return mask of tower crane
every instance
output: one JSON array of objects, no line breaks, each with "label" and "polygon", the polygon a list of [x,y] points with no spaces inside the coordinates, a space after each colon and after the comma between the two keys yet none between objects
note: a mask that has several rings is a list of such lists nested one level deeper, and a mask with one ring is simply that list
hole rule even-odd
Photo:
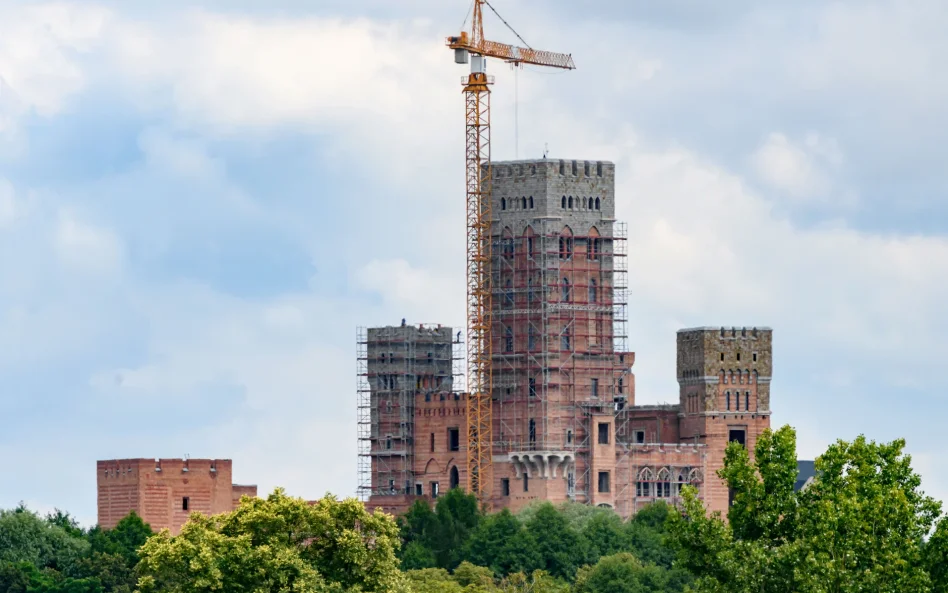
[{"label": "tower crane", "polygon": [[484,36],[483,13],[485,6],[497,14],[487,0],[473,0],[471,30],[446,38],[446,45],[455,51],[455,63],[466,64],[470,61],[470,74],[462,79],[466,110],[466,156],[467,316],[467,465],[469,489],[484,506],[490,504],[493,483],[492,460],[492,346],[491,337],[492,321],[490,273],[491,255],[490,87],[494,81],[486,72],[486,58],[497,58],[518,67],[530,64],[570,70],[576,68],[571,55],[522,47],[486,40]]}]

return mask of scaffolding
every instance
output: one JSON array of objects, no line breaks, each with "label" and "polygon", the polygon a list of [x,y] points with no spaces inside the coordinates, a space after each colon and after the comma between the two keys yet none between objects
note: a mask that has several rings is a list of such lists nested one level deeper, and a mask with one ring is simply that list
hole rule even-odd
[{"label": "scaffolding", "polygon": [[625,355],[627,315],[627,268],[626,225],[604,219],[577,234],[569,225],[574,221],[537,219],[516,237],[510,227],[494,228],[492,256],[493,319],[493,395],[495,410],[495,454],[517,451],[570,451],[576,460],[574,472],[567,473],[568,493],[574,500],[590,501],[590,434],[588,415],[596,410],[611,414],[627,390]]},{"label": "scaffolding", "polygon": [[367,329],[360,326],[357,335],[358,496],[363,502],[374,496],[412,495],[414,478],[414,419],[416,394],[455,392],[463,388],[463,344],[460,331],[456,336],[451,328],[435,324],[406,325]]}]

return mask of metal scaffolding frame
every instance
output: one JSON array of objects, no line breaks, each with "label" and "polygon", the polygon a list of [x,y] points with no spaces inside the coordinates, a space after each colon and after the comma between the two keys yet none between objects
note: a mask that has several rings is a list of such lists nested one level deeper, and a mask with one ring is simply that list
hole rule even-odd
[{"label": "metal scaffolding frame", "polygon": [[357,348],[358,496],[365,502],[372,496],[412,495],[414,479],[414,428],[415,398],[417,394],[455,392],[463,388],[463,344],[460,335],[454,336],[452,328],[434,324],[421,324],[357,329]]},{"label": "metal scaffolding frame", "polygon": [[619,355],[625,353],[627,316],[626,225],[605,220],[576,235],[569,220],[538,218],[524,229],[513,230],[495,221],[492,252],[494,397],[495,413],[495,454],[516,451],[569,451],[574,454],[576,474],[567,475],[569,493],[575,500],[590,501],[590,432],[587,417],[590,404],[612,413],[620,394],[621,379],[628,369],[619,362]]}]

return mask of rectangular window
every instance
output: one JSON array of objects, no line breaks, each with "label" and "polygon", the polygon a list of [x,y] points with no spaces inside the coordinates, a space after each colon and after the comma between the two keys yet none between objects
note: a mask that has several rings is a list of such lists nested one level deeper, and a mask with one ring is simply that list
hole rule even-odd
[{"label": "rectangular window", "polygon": [[536,332],[532,324],[528,329],[528,350],[532,351],[536,349]]},{"label": "rectangular window", "polygon": [[738,442],[742,446],[746,446],[745,439],[745,431],[741,429],[729,429],[729,442]]},{"label": "rectangular window", "polygon": [[439,494],[438,482],[431,482],[431,497],[433,498],[437,498]]},{"label": "rectangular window", "polygon": [[390,493],[394,494],[395,492],[395,480],[390,478],[389,483],[389,489]]},{"label": "rectangular window", "polygon": [[623,387],[624,389],[623,382],[623,378],[619,376],[618,380],[617,389],[618,393],[623,393]]},{"label": "rectangular window", "polygon": [[502,496],[510,496],[510,482],[509,478],[503,478],[501,481],[502,492]]},{"label": "rectangular window", "polygon": [[758,358],[758,354],[759,353],[755,352],[752,354],[752,358],[753,362],[757,362]]},{"label": "rectangular window", "polygon": [[525,493],[529,491],[529,480],[528,476],[525,472],[522,478],[523,482],[523,492]]},{"label": "rectangular window", "polygon": [[605,445],[609,444],[609,423],[598,423],[598,444],[602,444]]},{"label": "rectangular window", "polygon": [[420,482],[415,485],[415,492],[416,496],[422,496],[423,494],[423,486]]},{"label": "rectangular window", "polygon": [[651,483],[642,481],[636,483],[636,496],[641,497],[647,497],[651,496]]},{"label": "rectangular window", "polygon": [[459,451],[459,428],[449,428],[448,432],[450,451]]},{"label": "rectangular window", "polygon": [[387,437],[386,442],[386,449],[391,451],[393,442],[391,437]]},{"label": "rectangular window", "polygon": [[529,419],[529,439],[531,446],[535,445],[536,441],[536,423],[535,419]]},{"label": "rectangular window", "polygon": [[536,386],[536,379],[534,378],[529,378],[529,396],[534,397],[538,396],[537,395]]},{"label": "rectangular window", "polygon": [[603,493],[610,493],[610,479],[609,472],[598,472],[598,492]]},{"label": "rectangular window", "polygon": [[572,444],[573,440],[573,431],[571,430],[567,430],[566,436],[566,440],[567,444]]},{"label": "rectangular window", "polygon": [[598,398],[599,394],[599,378],[591,378],[591,391],[592,397]]},{"label": "rectangular window", "polygon": [[725,360],[725,356],[723,352],[720,355],[720,361],[724,362],[723,361]]},{"label": "rectangular window", "polygon": [[435,433],[431,433],[430,436],[430,450],[432,453],[435,452]]},{"label": "rectangular window", "polygon": [[188,511],[189,509],[189,497],[183,497],[182,500],[182,510],[184,511]]},{"label": "rectangular window", "polygon": [[641,430],[634,431],[634,442],[637,444],[645,444],[645,431]]}]

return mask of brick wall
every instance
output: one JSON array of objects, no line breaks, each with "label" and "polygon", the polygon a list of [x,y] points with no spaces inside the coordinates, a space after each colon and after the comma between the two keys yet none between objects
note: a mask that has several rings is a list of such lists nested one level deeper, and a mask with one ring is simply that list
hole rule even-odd
[{"label": "brick wall", "polygon": [[105,529],[112,528],[133,510],[155,530],[168,529],[176,535],[193,511],[210,515],[231,511],[240,495],[256,496],[256,486],[233,486],[232,481],[232,461],[204,459],[126,459],[97,461],[98,524]]}]

